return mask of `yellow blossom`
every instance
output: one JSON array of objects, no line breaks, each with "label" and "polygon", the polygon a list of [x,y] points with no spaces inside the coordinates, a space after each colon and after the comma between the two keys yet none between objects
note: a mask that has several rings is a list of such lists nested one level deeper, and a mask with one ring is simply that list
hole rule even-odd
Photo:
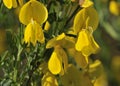
[{"label": "yellow blossom", "polygon": [[80,68],[84,68],[87,67],[88,63],[88,57],[87,56],[83,56],[81,52],[82,51],[77,51],[75,48],[75,44],[76,38],[67,36],[63,33],[54,38],[48,41],[47,46],[46,44],[46,48],[51,48],[58,45],[66,49],[68,53],[71,57],[73,57],[77,64]]},{"label": "yellow blossom", "polygon": [[49,72],[48,72],[43,76],[41,85],[44,86],[58,86],[58,84],[57,80],[54,75],[53,75]]},{"label": "yellow blossom", "polygon": [[[91,0],[79,0],[79,4],[82,6],[80,7],[86,7],[84,8],[88,7],[93,6],[93,2]],[[81,4],[80,2],[81,1]]]},{"label": "yellow blossom", "polygon": [[82,53],[78,51],[74,48],[70,48],[68,49],[67,50],[68,54],[72,57],[73,57],[78,67],[84,69],[88,66],[88,59],[90,59],[86,56],[82,55]]},{"label": "yellow blossom", "polygon": [[[64,71],[66,71],[68,63],[67,55],[66,54],[64,50],[59,46],[55,46],[54,48],[55,48],[48,62],[48,68],[52,74],[59,74],[63,75],[64,73]],[[63,68],[64,65],[64,70]]]},{"label": "yellow blossom", "polygon": [[74,45],[75,41],[73,37],[66,36],[65,33],[63,33],[57,36],[58,37],[53,38],[50,40],[48,42],[46,46],[46,48],[51,48],[57,45],[61,45],[60,46],[67,49],[68,48],[74,47]]},{"label": "yellow blossom", "polygon": [[91,6],[90,7],[84,8],[79,11],[76,15],[74,19],[74,21],[73,28],[75,33],[79,33],[79,31],[80,31],[84,28],[85,29],[89,27],[92,27],[93,31],[94,30],[97,28],[99,20],[98,14],[95,9]]},{"label": "yellow blossom", "polygon": [[63,86],[92,86],[91,82],[88,76],[86,75],[81,71],[80,71],[77,69],[76,68],[74,65],[70,64],[68,68],[66,73],[62,76],[61,77],[62,82]]},{"label": "yellow blossom", "polygon": [[[11,7],[16,8],[18,5],[16,0],[15,0],[3,0],[4,5],[9,9],[13,8]],[[20,6],[23,5],[23,0],[18,0]]]},{"label": "yellow blossom", "polygon": [[116,1],[110,1],[109,8],[110,12],[115,15],[118,16],[120,13],[120,4]]},{"label": "yellow blossom", "polygon": [[95,41],[92,35],[92,31],[91,33],[90,29],[82,29],[79,33],[77,41],[75,47],[77,51],[81,51],[84,56],[90,56],[88,55],[93,54],[97,53],[98,49],[99,51],[99,46]]},{"label": "yellow blossom", "polygon": [[31,20],[31,22],[29,23],[25,29],[24,35],[24,39],[25,43],[29,43],[28,44],[31,42],[35,47],[35,45],[37,41],[41,43],[44,43],[45,40],[43,32],[41,26],[35,21]]},{"label": "yellow blossom", "polygon": [[29,1],[24,5],[22,7],[20,11],[19,18],[20,22],[26,25],[30,23],[32,18],[34,20],[41,25],[42,24],[47,20],[48,14],[47,8],[41,3],[39,1],[35,0],[31,0]]},{"label": "yellow blossom", "polygon": [[102,64],[100,60],[96,60],[92,63],[90,63],[89,68],[89,74],[94,86],[108,86],[107,78]]},{"label": "yellow blossom", "polygon": [[45,40],[44,35],[42,29],[40,25],[42,24],[47,20],[48,14],[47,8],[41,3],[38,1],[35,0],[31,0],[29,1],[24,5],[22,7],[19,14],[19,18],[20,22],[28,26],[25,28],[24,39],[25,43],[29,43],[31,42],[35,47],[35,45],[37,41],[41,43],[44,43]]}]

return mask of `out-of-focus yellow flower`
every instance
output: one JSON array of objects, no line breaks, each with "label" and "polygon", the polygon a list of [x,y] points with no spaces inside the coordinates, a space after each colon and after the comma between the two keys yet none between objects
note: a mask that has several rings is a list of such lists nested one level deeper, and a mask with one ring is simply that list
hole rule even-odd
[{"label": "out-of-focus yellow flower", "polygon": [[34,0],[32,0],[28,1],[25,5],[23,5],[20,11],[19,18],[20,22],[26,25],[30,23],[32,18],[34,20],[37,22],[37,23],[41,25],[42,24],[46,21],[48,17],[48,13],[47,9],[43,4],[38,1]]},{"label": "out-of-focus yellow flower", "polygon": [[6,33],[5,29],[1,29],[0,27],[0,54],[4,52],[5,51],[7,47],[6,38]]},{"label": "out-of-focus yellow flower", "polygon": [[[52,74],[59,74],[63,75],[64,73],[64,71],[66,71],[68,63],[68,59],[66,54],[64,50],[59,46],[55,46],[54,48],[55,48],[48,62],[48,68]],[[64,65],[64,70],[63,68]]]},{"label": "out-of-focus yellow flower", "polygon": [[102,64],[100,60],[96,60],[92,63],[90,63],[89,68],[89,74],[91,78],[93,81],[97,79],[99,77],[104,73],[104,69]]},{"label": "out-of-focus yellow flower", "polygon": [[86,29],[86,28],[90,27],[94,30],[97,28],[99,20],[98,14],[95,9],[91,6],[90,7],[84,8],[77,13],[74,19],[74,21],[73,28],[75,33],[79,33],[82,29]]},{"label": "out-of-focus yellow flower", "polygon": [[93,6],[93,2],[90,0],[79,0],[79,5],[80,3],[81,7],[86,7],[84,8],[88,7]]},{"label": "out-of-focus yellow flower", "polygon": [[84,56],[89,56],[91,54],[96,54],[99,49],[99,46],[95,41],[92,35],[92,29],[90,28],[86,29],[82,29],[79,33],[77,41],[75,47],[77,51],[81,51]]},{"label": "out-of-focus yellow flower", "polygon": [[[18,5],[16,0],[15,0],[3,0],[4,5],[9,9],[13,8],[11,7],[16,8]],[[23,5],[23,0],[18,0],[20,6]]]},{"label": "out-of-focus yellow flower", "polygon": [[31,20],[31,22],[29,23],[25,29],[24,35],[24,39],[25,43],[29,43],[28,44],[31,42],[35,47],[35,45],[37,41],[41,43],[44,43],[45,40],[43,32],[41,26],[35,21]]},{"label": "out-of-focus yellow flower", "polygon": [[107,78],[102,64],[100,60],[96,60],[93,62],[92,60],[89,66],[89,71],[88,69],[89,75],[94,86],[108,86]]},{"label": "out-of-focus yellow flower", "polygon": [[61,75],[61,79],[63,86],[92,86],[91,81],[90,81],[88,76],[86,75],[81,71],[80,71],[77,69],[76,68],[74,65],[70,64],[68,68],[66,73],[62,76]]},{"label": "out-of-focus yellow flower", "polygon": [[112,60],[111,64],[111,68],[113,73],[112,73],[114,77],[120,85],[120,76],[119,78],[120,74],[120,55],[114,55],[116,56],[112,57],[112,58],[111,62]]},{"label": "out-of-focus yellow flower", "polygon": [[93,84],[95,85],[93,86],[109,86],[108,83],[106,76],[103,72],[100,77],[97,78]]},{"label": "out-of-focus yellow flower", "polygon": [[43,76],[42,81],[42,86],[58,86],[58,83],[56,77],[49,72],[48,72]]},{"label": "out-of-focus yellow flower", "polygon": [[114,0],[110,1],[109,8],[110,12],[115,15],[118,16],[120,13],[120,4],[116,1],[112,1]]}]

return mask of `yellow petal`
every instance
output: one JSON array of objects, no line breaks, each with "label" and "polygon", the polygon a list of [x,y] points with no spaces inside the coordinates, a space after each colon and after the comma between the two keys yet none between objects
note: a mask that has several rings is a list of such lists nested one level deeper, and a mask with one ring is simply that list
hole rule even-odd
[{"label": "yellow petal", "polygon": [[29,23],[25,29],[24,38],[25,43],[30,43],[30,42],[35,46],[37,41],[41,43],[44,43],[44,39],[45,41],[44,36],[42,29],[39,24],[35,21],[34,21],[30,23]]},{"label": "yellow petal", "polygon": [[43,43],[45,42],[45,39],[43,31],[40,25],[36,22],[35,23],[34,27],[35,25],[34,29],[35,27],[35,35],[38,42]]},{"label": "yellow petal", "polygon": [[23,4],[23,0],[18,0],[20,6],[24,5]]},{"label": "yellow petal", "polygon": [[48,42],[46,46],[46,48],[51,48],[57,45],[59,45],[63,44],[63,41],[61,41],[65,38],[65,34],[63,33],[57,36],[58,37],[53,38],[50,40]]},{"label": "yellow petal", "polygon": [[64,38],[65,37],[65,33],[63,33],[59,35],[56,39],[56,40],[60,40]]},{"label": "yellow petal", "polygon": [[42,86],[58,86],[58,84],[57,80],[55,76],[48,72],[43,76],[42,81]]},{"label": "yellow petal", "polygon": [[84,8],[89,7],[93,5],[93,2],[89,0],[84,0],[82,4],[81,3],[81,7],[86,7]]},{"label": "yellow petal", "polygon": [[75,47],[77,51],[82,51],[83,48],[89,45],[89,39],[85,29],[83,29],[83,30],[79,32],[78,39],[76,43]]},{"label": "yellow petal", "polygon": [[63,50],[65,49],[63,49],[59,46],[55,46],[55,52],[57,52],[57,55],[60,59],[61,57],[62,62],[64,67],[63,66],[64,70],[65,71],[66,71],[68,66],[68,58],[66,52]]},{"label": "yellow petal", "polygon": [[74,19],[74,21],[73,28],[75,33],[78,33],[82,30],[80,29],[85,29],[89,27],[91,27],[94,31],[97,27],[99,22],[99,19],[97,11],[92,7],[86,7],[88,8],[84,8],[77,13]]},{"label": "yellow petal", "polygon": [[56,52],[53,52],[48,62],[48,68],[52,74],[59,74],[61,71],[62,63]]},{"label": "yellow petal", "polygon": [[17,6],[17,1],[16,0],[12,0],[12,4],[13,8],[16,8]]},{"label": "yellow petal", "polygon": [[12,0],[3,0],[4,5],[9,9],[13,8],[12,7]]},{"label": "yellow petal", "polygon": [[30,25],[29,23],[25,29],[24,35],[24,39],[25,43],[30,43],[32,31],[32,27],[31,29],[32,25],[30,22]]},{"label": "yellow petal", "polygon": [[51,48],[57,45],[58,43],[58,41],[56,41],[56,38],[53,38],[47,42],[46,47],[47,48]]},{"label": "yellow petal", "polygon": [[75,39],[76,38],[67,36],[63,33],[57,36],[58,37],[53,38],[47,42],[46,48],[51,48],[57,45],[61,45],[60,46],[67,49],[68,48],[74,47],[75,43]]},{"label": "yellow petal", "polygon": [[73,29],[75,33],[77,33],[83,28],[85,28],[85,22],[87,17],[86,13],[86,9],[81,9],[76,15],[74,19]]},{"label": "yellow petal", "polygon": [[78,40],[77,41],[75,47],[77,51],[81,51],[84,56],[89,56],[90,54],[94,54],[98,52],[99,48],[99,46],[95,41],[93,37],[91,31],[90,33],[89,29],[83,29],[83,30],[79,32]]},{"label": "yellow petal", "polygon": [[45,24],[44,30],[48,31],[50,28],[50,24],[47,20]]},{"label": "yellow petal", "polygon": [[35,20],[36,21],[40,24],[42,24],[47,20],[48,14],[47,8],[41,3],[39,1],[33,0],[28,1],[25,5],[24,4],[20,11],[19,18],[21,23],[25,24],[26,26],[29,22],[30,24],[31,19]]},{"label": "yellow petal", "polygon": [[[66,73],[62,76],[61,75],[61,79],[63,86],[92,86],[91,82],[88,76],[85,76],[83,72],[79,71],[74,65],[70,64],[68,68]],[[85,81],[85,82],[84,83],[84,81]]]},{"label": "yellow petal", "polygon": [[97,27],[99,22],[99,17],[97,11],[96,12],[95,8],[91,7],[87,7],[89,8],[86,8],[86,12],[88,16],[87,15],[86,24],[86,28],[91,27],[92,27],[93,30],[96,30]]},{"label": "yellow petal", "polygon": [[67,50],[68,54],[72,57],[73,57],[78,67],[83,69],[87,67],[88,63],[88,57],[84,56],[83,56],[81,52],[76,51],[76,49],[72,48],[68,49]]},{"label": "yellow petal", "polygon": [[115,15],[118,16],[120,14],[120,10],[119,7],[118,2],[114,1],[110,1],[109,8],[110,12]]}]

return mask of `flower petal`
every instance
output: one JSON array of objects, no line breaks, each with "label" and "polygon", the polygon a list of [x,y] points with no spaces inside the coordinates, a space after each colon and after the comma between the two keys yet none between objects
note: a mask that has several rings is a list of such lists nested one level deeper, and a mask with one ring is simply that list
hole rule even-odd
[{"label": "flower petal", "polygon": [[17,5],[17,1],[16,0],[12,0],[12,4],[13,8],[15,8],[19,5]]},{"label": "flower petal", "polygon": [[75,47],[77,51],[81,51],[84,56],[90,56],[88,55],[93,54],[97,53],[98,49],[99,51],[99,46],[95,41],[90,30],[88,29],[83,29],[83,30],[79,32],[78,40],[77,41]]},{"label": "flower petal", "polygon": [[74,19],[74,23],[73,28],[75,33],[79,33],[82,29],[86,29],[86,28],[90,27],[94,30],[96,30],[97,27],[99,22],[99,19],[97,11],[92,7],[86,7],[88,8],[84,8],[77,13]]},{"label": "flower petal", "polygon": [[93,2],[89,0],[84,0],[82,4],[81,5],[80,3],[81,7],[86,7],[84,8],[89,7],[93,5]]},{"label": "flower petal", "polygon": [[12,0],[3,0],[4,5],[9,9],[13,8],[12,7]]},{"label": "flower petal", "polygon": [[45,40],[44,35],[42,29],[39,24],[35,21],[34,21],[30,23],[29,23],[25,29],[24,38],[25,43],[30,43],[30,42],[35,46],[37,41],[41,43],[44,43]]},{"label": "flower petal", "polygon": [[53,52],[48,62],[48,68],[52,74],[59,74],[61,71],[62,67],[62,63],[56,52],[53,51]]},{"label": "flower petal", "polygon": [[41,3],[39,1],[33,0],[28,1],[25,5],[24,4],[20,11],[19,18],[21,23],[25,24],[26,26],[29,22],[30,24],[31,19],[35,20],[36,21],[40,24],[42,24],[47,20],[48,14],[47,8]]}]

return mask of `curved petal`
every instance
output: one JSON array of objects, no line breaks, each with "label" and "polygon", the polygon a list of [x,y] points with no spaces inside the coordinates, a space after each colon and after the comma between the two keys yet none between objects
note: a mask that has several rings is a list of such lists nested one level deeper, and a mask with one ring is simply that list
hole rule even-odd
[{"label": "curved petal", "polygon": [[13,8],[12,7],[12,0],[3,0],[4,5],[9,9]]},{"label": "curved petal", "polygon": [[53,52],[48,62],[48,68],[52,74],[59,74],[61,71],[62,67],[62,63],[60,59],[57,55],[57,53],[53,51]]},{"label": "curved petal", "polygon": [[30,43],[30,42],[35,46],[37,41],[41,43],[44,43],[45,40],[44,35],[42,29],[39,24],[35,21],[34,21],[30,23],[29,23],[25,29],[24,35],[24,39],[25,43]]},{"label": "curved petal", "polygon": [[89,27],[90,27],[94,30],[96,30],[97,27],[99,22],[99,19],[97,11],[91,6],[90,7],[84,8],[77,13],[74,19],[74,21],[73,28],[75,33],[78,33],[82,30],[80,29],[85,29]]},{"label": "curved petal", "polygon": [[31,19],[35,20],[36,21],[40,24],[44,23],[47,19],[48,15],[48,13],[47,9],[43,4],[38,1],[34,0],[31,0],[24,5],[23,6],[20,11],[19,18],[20,22],[26,25],[29,23],[30,23]]},{"label": "curved petal", "polygon": [[12,0],[12,4],[13,8],[16,8],[17,6],[17,1],[16,0]]},{"label": "curved petal", "polygon": [[84,8],[88,7],[93,6],[93,2],[90,0],[84,0],[82,4],[81,3],[81,7],[86,7]]}]

